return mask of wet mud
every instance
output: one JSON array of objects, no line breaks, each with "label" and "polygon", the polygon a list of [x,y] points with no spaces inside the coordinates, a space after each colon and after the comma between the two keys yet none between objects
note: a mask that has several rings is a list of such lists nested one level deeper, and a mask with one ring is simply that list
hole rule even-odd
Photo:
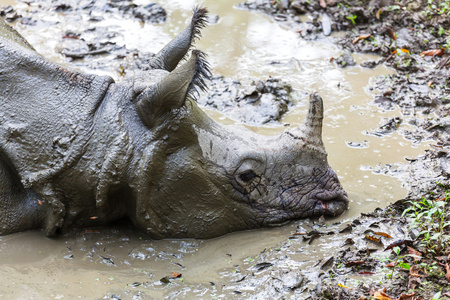
[{"label": "wet mud", "polygon": [[[440,56],[420,56],[421,52],[443,47],[449,32],[439,33],[439,28],[449,28],[447,18],[421,19],[421,8],[400,4],[363,1],[287,1],[255,1],[246,1],[241,8],[262,10],[282,26],[260,19],[258,28],[249,22],[251,18],[260,18],[262,14],[239,9],[231,18],[222,1],[206,1],[212,11],[211,26],[223,26],[231,32],[237,29],[226,24],[249,24],[242,41],[235,35],[221,44],[216,34],[203,33],[205,42],[199,41],[197,47],[208,50],[215,75],[208,91],[197,99],[212,116],[225,123],[242,123],[260,133],[273,134],[301,121],[308,93],[314,90],[329,99],[324,134],[330,161],[352,198],[351,210],[335,220],[304,220],[276,229],[237,233],[209,241],[193,240],[153,241],[134,231],[128,223],[109,228],[95,228],[73,232],[54,240],[45,239],[39,231],[1,237],[0,253],[2,282],[1,295],[14,299],[28,297],[61,299],[81,297],[113,299],[182,299],[215,298],[238,299],[356,299],[374,296],[376,291],[384,289],[394,299],[406,293],[410,275],[406,274],[389,285],[384,277],[390,272],[381,261],[392,256],[391,250],[384,251],[393,241],[412,240],[406,220],[400,216],[405,202],[373,211],[401,198],[420,199],[422,195],[441,194],[447,189],[450,170],[448,163],[448,64],[446,51]],[[156,4],[140,1],[111,1],[41,1],[11,2],[0,9],[0,15],[28,33],[26,37],[44,56],[80,70],[113,76],[117,80],[147,66],[146,62],[182,27],[196,1],[160,1]],[[428,294],[418,295],[425,299],[439,286],[445,286],[441,276],[422,278],[434,285]],[[265,34],[280,37],[272,45],[254,38]],[[401,244],[403,251],[414,244]],[[380,238],[377,243],[365,236]],[[374,232],[387,234],[393,238],[378,235]],[[268,55],[264,53],[269,47],[273,50]],[[164,30],[165,22],[173,24]]]},{"label": "wet mud", "polygon": [[[397,72],[375,79],[370,87],[375,91],[374,104],[386,111],[399,107],[402,115],[391,118],[370,134],[381,135],[397,132],[412,141],[433,140],[431,148],[407,164],[408,174],[405,178],[408,194],[405,200],[385,209],[382,213],[390,216],[382,222],[393,222],[392,227],[398,229],[396,234],[404,235],[400,240],[409,242],[399,244],[402,253],[410,254],[417,249],[424,250],[417,244],[418,236],[408,236],[408,220],[400,216],[407,207],[406,199],[417,203],[423,199],[438,201],[449,188],[449,132],[448,115],[450,70],[450,34],[448,30],[450,19],[447,11],[448,1],[271,1],[252,0],[244,2],[243,7],[259,10],[271,15],[274,19],[306,39],[320,39],[333,33],[337,34],[337,43],[346,53],[333,60],[339,67],[356,65],[351,56],[358,52],[379,54],[382,58],[361,62],[362,67],[370,68],[382,64],[392,67]],[[379,259],[371,259],[381,251],[375,249],[372,255],[369,248],[353,245],[347,248],[343,245],[338,257],[330,264],[334,271],[322,282],[326,285],[316,296],[326,299],[430,299],[434,297],[446,299],[450,296],[449,287],[448,250],[443,257],[431,255],[421,258],[422,266],[434,264],[440,266],[430,274],[425,271],[420,272],[404,270],[390,280],[385,277],[378,283],[373,280],[361,280],[360,285],[349,287],[345,284],[347,277],[363,273],[368,278],[380,273]],[[369,222],[380,222],[379,215],[377,211],[369,217]],[[357,262],[347,271],[342,267],[352,261]],[[407,130],[400,129],[400,124],[407,122],[410,126]],[[310,17],[305,23],[301,17],[309,13]],[[414,268],[419,263],[410,261]],[[344,30],[344,34],[336,33]]]}]

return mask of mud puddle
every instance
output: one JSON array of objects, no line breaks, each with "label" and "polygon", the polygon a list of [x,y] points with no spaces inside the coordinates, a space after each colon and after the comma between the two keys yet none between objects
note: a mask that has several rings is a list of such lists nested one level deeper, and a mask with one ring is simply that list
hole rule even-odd
[{"label": "mud puddle", "polygon": [[[300,239],[291,239],[288,247],[277,248],[277,244],[291,237],[293,232],[310,231],[314,228],[325,229],[313,221],[302,220],[281,228],[234,233],[213,240],[174,240],[152,241],[125,225],[114,227],[75,232],[53,240],[44,238],[42,232],[27,232],[0,238],[1,287],[0,295],[9,299],[38,298],[62,299],[115,297],[121,299],[202,298],[230,298],[257,295],[268,276],[275,276],[271,272],[253,281],[245,281],[244,276],[278,265],[280,270],[294,271],[291,278],[279,273],[281,288],[292,289],[306,276],[310,277],[309,289],[314,287],[321,265],[318,261],[328,259],[343,241],[343,237],[335,238],[326,236],[310,244]],[[362,212],[367,212],[404,197],[407,191],[401,187],[401,180],[390,175],[401,174],[404,157],[415,157],[428,147],[426,143],[416,144],[403,138],[398,132],[408,126],[406,121],[394,126],[394,130],[383,131],[385,125],[402,113],[399,109],[385,111],[372,104],[373,96],[367,87],[372,77],[394,72],[384,66],[368,69],[358,66],[340,69],[330,60],[343,54],[333,43],[333,37],[306,42],[293,32],[280,27],[263,14],[234,8],[240,1],[207,1],[203,2],[211,12],[213,24],[206,28],[197,46],[207,53],[214,73],[240,81],[247,87],[253,81],[280,78],[293,87],[292,104],[279,123],[273,122],[263,126],[244,125],[255,131],[266,134],[274,134],[302,122],[306,109],[308,93],[317,90],[325,100],[324,142],[328,151],[330,164],[338,174],[351,199],[350,208],[342,217],[326,221],[326,231],[339,231],[343,225],[329,225],[339,221],[349,222]],[[17,22],[17,28],[41,54],[56,61],[88,71],[110,75],[120,80],[121,71],[117,56],[120,51],[125,57],[133,52],[156,52],[185,26],[191,14],[191,10],[199,1],[180,1],[157,1],[167,12],[167,23],[154,24],[115,12],[101,13],[80,11],[69,18],[69,12],[48,11],[31,18],[38,21],[32,26]],[[98,37],[93,32],[102,31],[113,33],[107,40],[119,48],[106,53],[72,60],[56,51],[68,31],[85,34],[85,38],[94,41]],[[220,122],[229,123],[241,122],[207,107],[208,112]],[[377,58],[369,55],[353,55],[357,63]],[[18,3],[14,8],[26,7],[27,3]],[[94,23],[88,19],[101,16]],[[261,253],[259,260],[255,263],[255,256]]]}]

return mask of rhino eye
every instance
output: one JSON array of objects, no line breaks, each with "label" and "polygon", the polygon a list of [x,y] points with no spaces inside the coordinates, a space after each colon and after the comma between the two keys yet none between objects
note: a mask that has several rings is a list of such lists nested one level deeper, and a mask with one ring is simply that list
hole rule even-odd
[{"label": "rhino eye", "polygon": [[257,177],[256,173],[252,170],[248,170],[240,174],[239,177],[243,182],[248,182],[252,180]]}]

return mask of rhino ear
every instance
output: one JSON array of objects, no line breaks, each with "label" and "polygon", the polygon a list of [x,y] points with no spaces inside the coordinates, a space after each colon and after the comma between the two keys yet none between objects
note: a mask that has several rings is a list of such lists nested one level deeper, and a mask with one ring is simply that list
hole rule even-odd
[{"label": "rhino ear", "polygon": [[155,56],[149,64],[151,69],[162,69],[170,72],[175,69],[180,61],[184,58],[194,41],[201,36],[200,30],[206,26],[207,22],[207,8],[195,7],[194,10],[191,22],[185,29],[185,30],[170,42],[157,54]]},{"label": "rhino ear", "polygon": [[135,103],[138,114],[145,125],[150,128],[163,120],[167,113],[174,109],[178,109],[182,107],[188,97],[194,99],[200,90],[206,90],[205,79],[209,79],[211,75],[209,66],[206,60],[204,53],[199,50],[193,50],[190,59],[185,63],[168,74],[155,84],[143,90],[136,98]]}]

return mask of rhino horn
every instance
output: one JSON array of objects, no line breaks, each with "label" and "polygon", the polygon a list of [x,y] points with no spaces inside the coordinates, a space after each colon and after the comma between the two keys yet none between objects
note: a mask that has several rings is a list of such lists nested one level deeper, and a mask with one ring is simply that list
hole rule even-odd
[{"label": "rhino horn", "polygon": [[293,137],[302,141],[302,145],[307,147],[318,153],[326,154],[325,148],[322,139],[322,132],[323,110],[323,101],[321,97],[316,93],[311,93],[309,100],[309,109],[305,120],[302,126],[298,126],[290,130],[289,131],[289,135],[293,136]]},{"label": "rhino horn", "polygon": [[321,97],[316,93],[311,93],[309,101],[309,108],[308,113],[304,122],[304,135],[306,139],[310,142],[314,144],[323,146],[322,137],[322,132],[323,110],[323,101]]},{"label": "rhino horn", "polygon": [[193,42],[201,36],[200,31],[207,23],[207,14],[208,12],[206,8],[198,7],[194,8],[193,17],[191,23],[186,27],[184,31],[170,42],[151,60],[149,64],[152,69],[162,69],[171,72],[176,68],[178,64],[185,56],[189,50]]},{"label": "rhino horn", "polygon": [[200,90],[206,90],[205,79],[209,79],[211,73],[206,59],[206,55],[200,50],[193,50],[190,59],[185,63],[161,79],[160,81],[144,90],[137,96],[135,101],[138,114],[145,125],[150,128],[154,126],[157,120],[161,120],[167,113],[173,109],[179,109],[184,105],[186,98],[195,98]]}]

